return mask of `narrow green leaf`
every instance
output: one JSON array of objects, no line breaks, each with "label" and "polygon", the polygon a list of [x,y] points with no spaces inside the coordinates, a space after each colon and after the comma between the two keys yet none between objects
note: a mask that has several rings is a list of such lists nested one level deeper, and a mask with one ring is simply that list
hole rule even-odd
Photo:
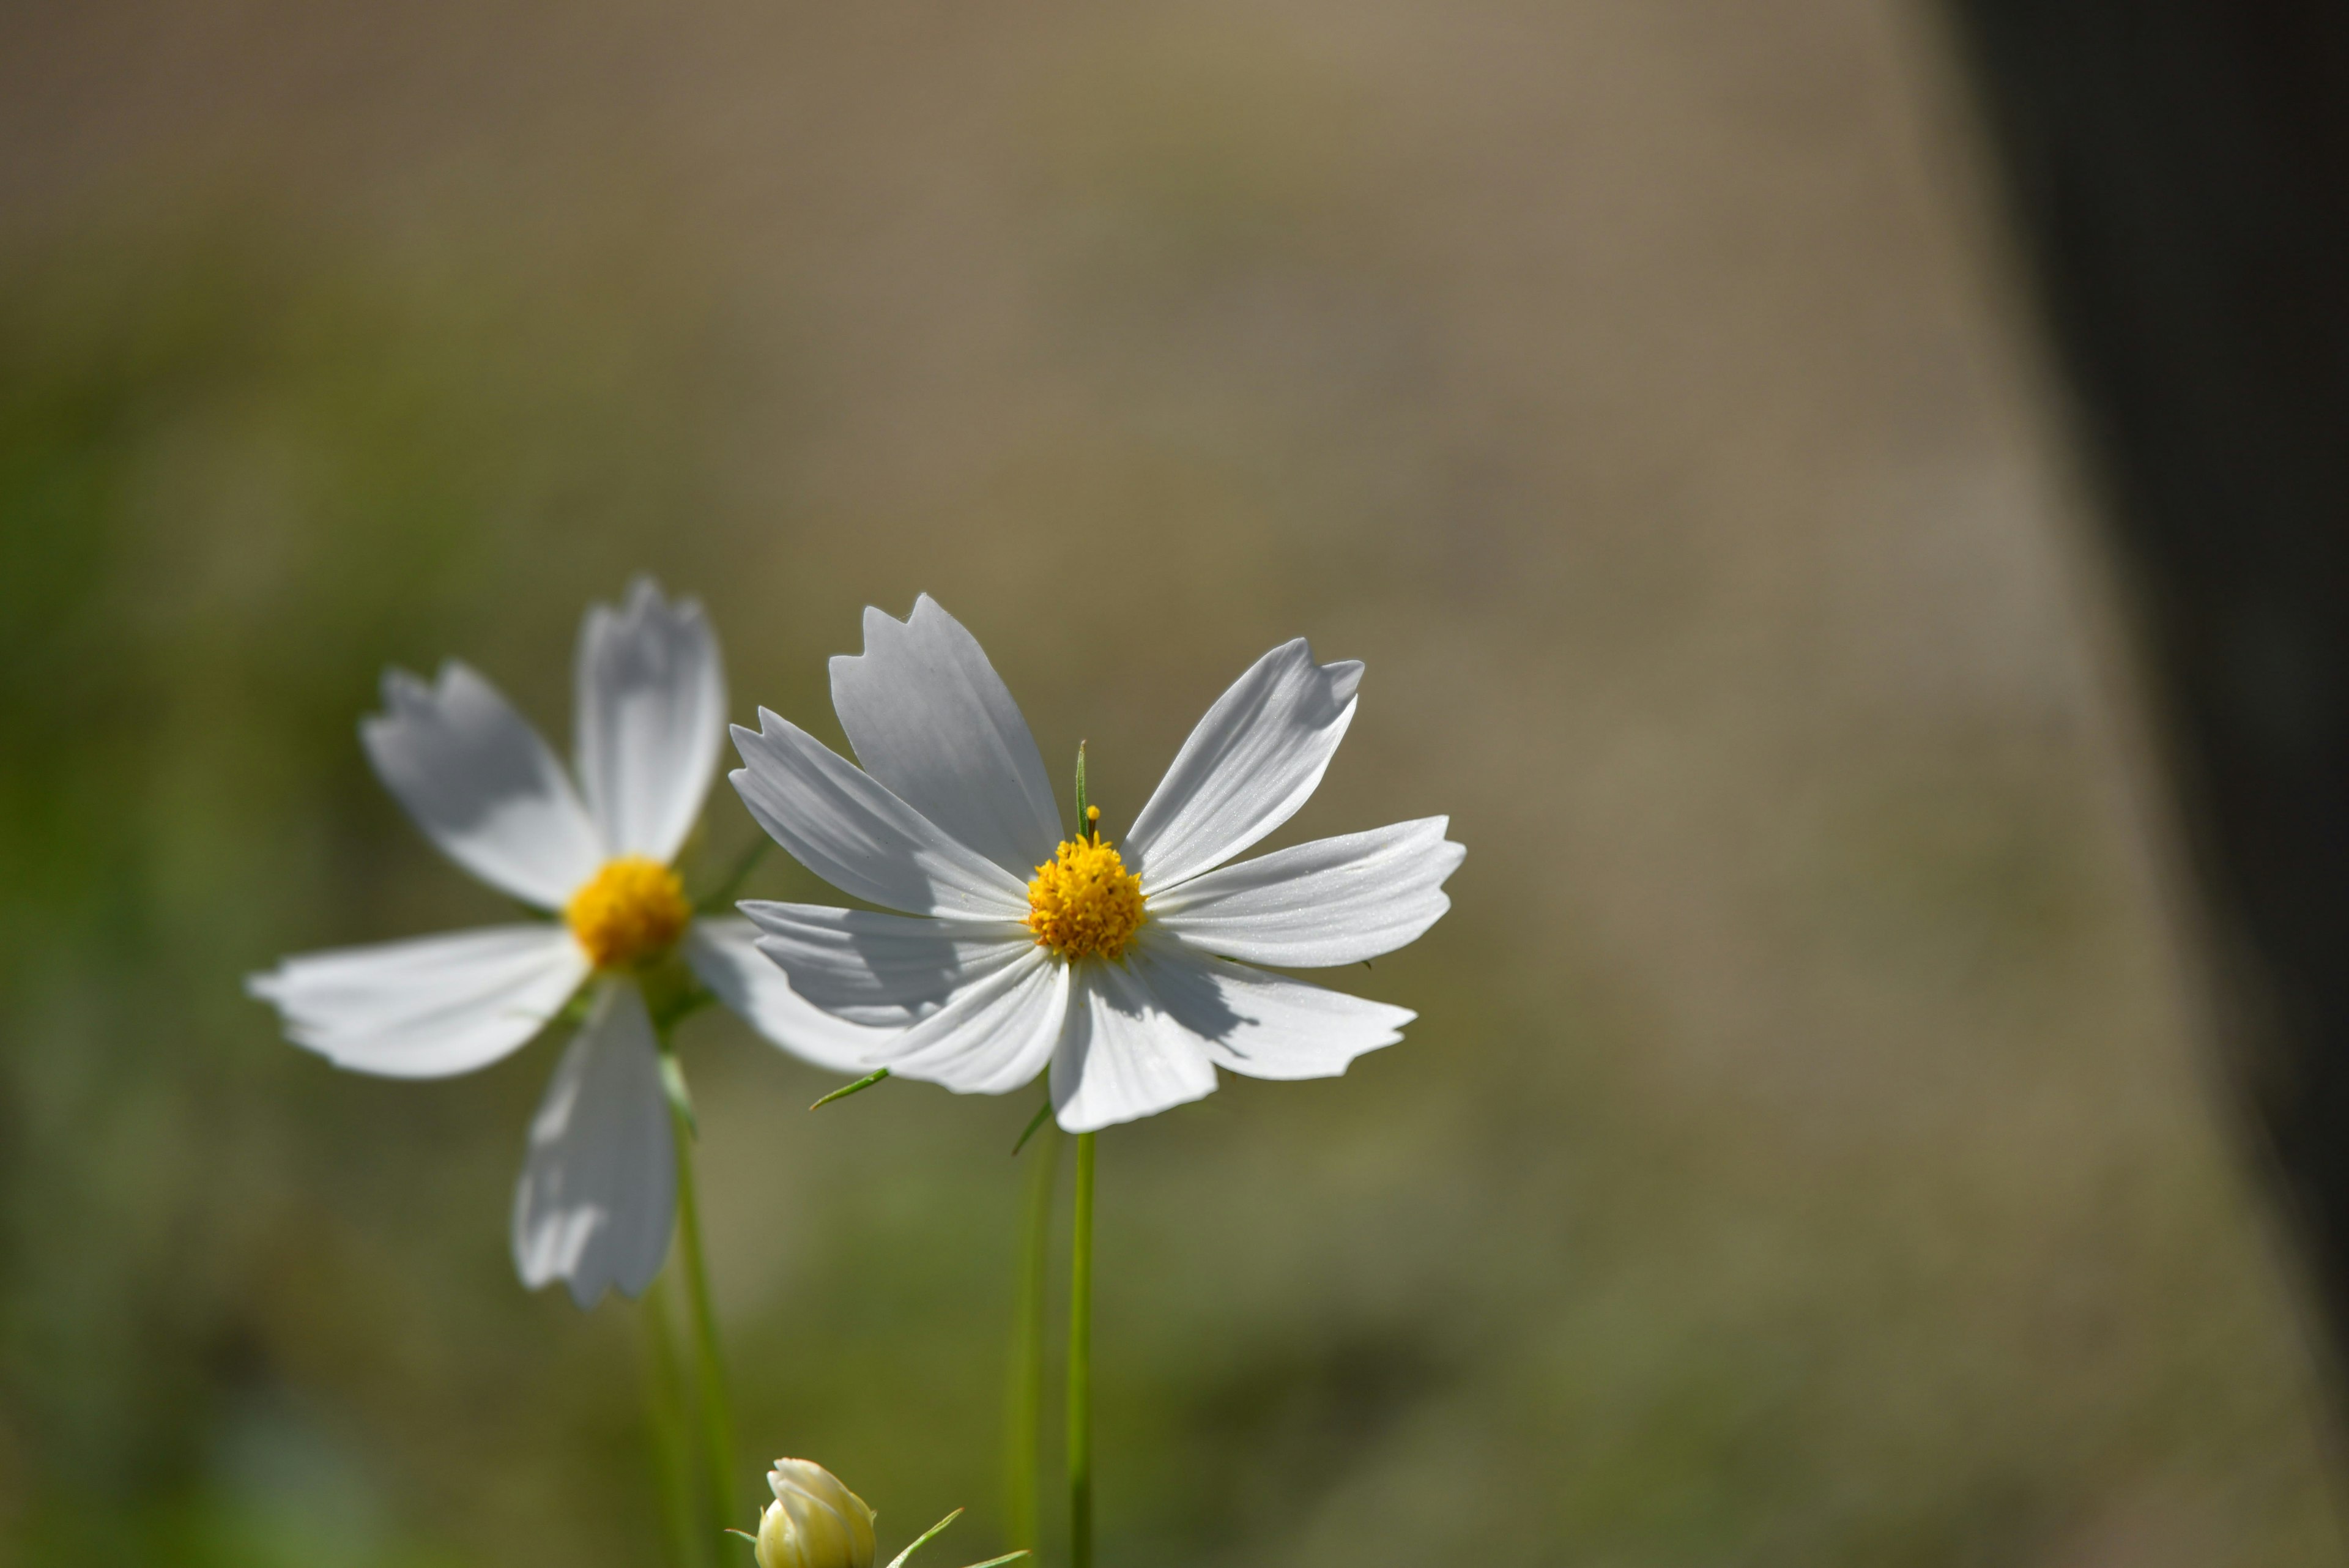
[{"label": "narrow green leaf", "polygon": [[1017,1157],[1034,1135],[1042,1126],[1052,1110],[1050,1100],[1048,1096],[1028,1124],[1011,1151],[1013,1158]]},{"label": "narrow green leaf", "polygon": [[814,1110],[863,1091],[890,1077],[891,1069],[885,1067],[864,1078],[839,1088],[821,1097],[808,1108]]},{"label": "narrow green leaf", "polygon": [[965,1511],[958,1507],[917,1538],[892,1561],[888,1568],[901,1568],[916,1551],[940,1533]]}]

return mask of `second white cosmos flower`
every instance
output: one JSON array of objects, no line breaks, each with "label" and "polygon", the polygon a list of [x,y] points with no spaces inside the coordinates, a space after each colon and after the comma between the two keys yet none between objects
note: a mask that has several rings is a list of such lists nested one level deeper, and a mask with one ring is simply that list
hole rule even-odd
[{"label": "second white cosmos flower", "polygon": [[381,779],[442,851],[484,881],[554,919],[288,958],[248,986],[280,1010],[290,1038],[345,1068],[392,1077],[434,1078],[481,1069],[521,1048],[587,987],[587,1012],[539,1106],[512,1210],[512,1241],[518,1272],[533,1288],[561,1278],[584,1307],[612,1285],[638,1295],[663,1264],[676,1209],[676,1146],[644,976],[679,958],[700,985],[780,1046],[835,1071],[857,1064],[868,1034],[806,1004],[752,949],[753,929],[740,919],[698,919],[671,865],[698,818],[722,745],[726,696],[718,643],[698,603],[667,603],[650,580],[638,580],[622,609],[593,606],[581,627],[575,671],[577,788],[539,735],[485,678],[452,660],[431,684],[396,670],[384,679],[385,711],[362,722],[364,746]]},{"label": "second white cosmos flower", "polygon": [[864,655],[833,659],[833,702],[861,769],[766,709],[759,731],[732,730],[745,766],[730,776],[757,821],[799,861],[844,892],[901,914],[756,901],[740,905],[798,995],[848,1022],[895,1031],[865,1051],[868,1064],[964,1092],[1007,1093],[1049,1068],[1057,1120],[1073,1133],[1133,1120],[1213,1093],[1217,1067],[1271,1080],[1339,1075],[1358,1054],[1394,1042],[1413,1013],[1252,966],[1323,967],[1357,963],[1409,943],[1450,907],[1441,886],[1465,855],[1438,816],[1309,843],[1226,866],[1294,815],[1316,788],[1355,711],[1360,662],[1317,663],[1301,638],[1263,656],[1210,708],[1122,841],[1112,842],[1085,825],[1066,837],[1040,754],[1017,706],[971,634],[925,595],[905,623],[868,608]]}]

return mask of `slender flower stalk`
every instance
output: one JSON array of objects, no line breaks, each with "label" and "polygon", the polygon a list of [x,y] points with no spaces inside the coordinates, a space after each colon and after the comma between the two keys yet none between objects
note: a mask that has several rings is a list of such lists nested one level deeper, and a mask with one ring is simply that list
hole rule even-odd
[{"label": "slender flower stalk", "polygon": [[1052,1201],[1060,1155],[1058,1127],[1045,1122],[1030,1169],[1024,1210],[1011,1374],[1005,1436],[1008,1536],[1011,1545],[1038,1545],[1038,1474],[1043,1416],[1046,1312]]},{"label": "slender flower stalk", "polygon": [[1092,1458],[1091,1340],[1095,1134],[1086,1133],[1077,1137],[1072,1228],[1071,1305],[1068,1327],[1067,1417],[1067,1461],[1071,1498],[1071,1568],[1092,1568],[1093,1558],[1093,1506]]},{"label": "slender flower stalk", "polygon": [[[733,1518],[736,1511],[736,1461],[731,1416],[702,1239],[692,1153],[698,1132],[681,1094],[671,1096],[669,1107],[676,1149],[678,1208],[678,1260],[684,1276],[694,1354],[695,1376],[713,1518]],[[674,1064],[666,1028],[658,1033],[665,1064]]]},{"label": "slender flower stalk", "polygon": [[656,1469],[673,1568],[709,1568],[710,1542],[698,1498],[691,1440],[688,1435],[683,1376],[661,1290],[657,1286],[645,1293],[640,1303],[648,1415]]}]

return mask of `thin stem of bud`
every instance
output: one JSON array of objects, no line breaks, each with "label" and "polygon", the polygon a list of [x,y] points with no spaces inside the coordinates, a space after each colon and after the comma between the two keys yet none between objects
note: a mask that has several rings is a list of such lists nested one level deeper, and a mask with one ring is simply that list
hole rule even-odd
[{"label": "thin stem of bud", "polygon": [[652,1454],[664,1521],[669,1535],[669,1556],[673,1568],[708,1568],[708,1536],[699,1517],[682,1375],[664,1298],[666,1280],[657,1279],[639,1304]]},{"label": "thin stem of bud", "polygon": [[697,911],[707,914],[728,911],[743,885],[771,846],[772,843],[762,832],[745,850],[723,879],[696,901]]},{"label": "thin stem of bud", "polygon": [[[684,1270],[692,1333],[697,1388],[712,1510],[720,1522],[737,1518],[736,1467],[731,1415],[708,1280],[691,1150],[696,1135],[692,1123],[673,1098],[670,1105],[677,1163],[678,1260]],[[670,1053],[665,1032],[660,1042],[665,1056]]]}]

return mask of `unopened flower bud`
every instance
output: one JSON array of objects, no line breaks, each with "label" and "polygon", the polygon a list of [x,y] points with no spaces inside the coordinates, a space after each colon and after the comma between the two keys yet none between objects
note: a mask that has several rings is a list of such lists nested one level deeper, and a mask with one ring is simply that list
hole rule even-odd
[{"label": "unopened flower bud", "polygon": [[758,1568],[873,1568],[875,1553],[874,1512],[827,1469],[812,1461],[788,1458],[778,1459],[767,1476],[776,1501],[765,1509],[754,1544]]}]

